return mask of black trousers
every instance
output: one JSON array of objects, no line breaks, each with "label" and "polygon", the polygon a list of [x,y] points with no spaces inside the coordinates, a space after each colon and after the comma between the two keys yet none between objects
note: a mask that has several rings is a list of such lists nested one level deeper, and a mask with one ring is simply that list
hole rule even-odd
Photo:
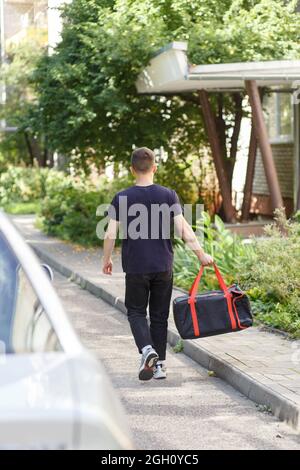
[{"label": "black trousers", "polygon": [[[128,318],[133,335],[139,352],[141,352],[142,348],[147,345],[152,345],[158,354],[160,360],[165,360],[166,355],[167,335],[168,320],[173,282],[173,276],[172,271],[146,274],[136,274],[126,273],[126,284],[125,303],[127,310]],[[149,310],[150,326],[148,325],[147,316],[147,308],[149,304]]]}]

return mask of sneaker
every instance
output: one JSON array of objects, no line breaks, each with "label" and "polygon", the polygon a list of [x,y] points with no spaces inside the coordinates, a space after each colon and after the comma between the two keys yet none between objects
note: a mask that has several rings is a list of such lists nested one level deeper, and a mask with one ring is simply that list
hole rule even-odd
[{"label": "sneaker", "polygon": [[165,379],[167,376],[166,366],[165,365],[161,363],[157,363],[154,367],[153,372],[153,378],[156,379]]},{"label": "sneaker", "polygon": [[153,368],[158,360],[158,355],[155,350],[151,347],[149,347],[142,355],[141,365],[139,371],[139,379],[145,381],[150,380],[153,376]]}]

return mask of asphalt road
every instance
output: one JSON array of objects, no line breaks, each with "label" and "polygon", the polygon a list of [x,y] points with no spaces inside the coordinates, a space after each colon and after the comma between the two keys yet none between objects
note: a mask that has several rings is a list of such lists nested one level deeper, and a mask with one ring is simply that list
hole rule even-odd
[{"label": "asphalt road", "polygon": [[111,306],[69,281],[55,272],[54,285],[72,322],[82,341],[102,361],[126,411],[136,447],[142,449],[168,450],[187,449],[197,450],[206,449],[300,449],[300,436],[288,426],[267,413],[258,409],[255,404],[218,378],[209,376],[208,371],[182,354],[175,354],[170,348],[167,356],[168,374],[167,380],[160,381],[140,382],[136,376],[140,360],[131,335],[126,316]]}]

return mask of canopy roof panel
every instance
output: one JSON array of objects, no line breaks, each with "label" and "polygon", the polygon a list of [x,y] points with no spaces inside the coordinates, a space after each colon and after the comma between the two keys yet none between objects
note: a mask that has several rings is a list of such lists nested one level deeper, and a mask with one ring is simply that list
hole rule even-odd
[{"label": "canopy roof panel", "polygon": [[137,89],[139,93],[161,94],[181,93],[203,89],[210,91],[224,91],[244,88],[244,80],[256,80],[259,86],[267,87],[286,88],[290,89],[299,87],[300,83],[300,60],[289,60],[233,63],[200,65],[189,65],[187,57],[187,43],[183,42],[173,42],[158,51],[154,56],[147,67],[141,72],[136,83]]}]

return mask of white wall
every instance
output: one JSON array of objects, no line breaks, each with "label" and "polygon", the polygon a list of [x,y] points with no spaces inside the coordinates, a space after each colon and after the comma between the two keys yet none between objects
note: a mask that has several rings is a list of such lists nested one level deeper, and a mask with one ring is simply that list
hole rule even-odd
[{"label": "white wall", "polygon": [[70,3],[72,0],[48,0],[48,40],[49,50],[50,54],[52,49],[53,50],[60,40],[61,38],[62,24],[62,20],[60,14],[59,8],[65,3]]}]

